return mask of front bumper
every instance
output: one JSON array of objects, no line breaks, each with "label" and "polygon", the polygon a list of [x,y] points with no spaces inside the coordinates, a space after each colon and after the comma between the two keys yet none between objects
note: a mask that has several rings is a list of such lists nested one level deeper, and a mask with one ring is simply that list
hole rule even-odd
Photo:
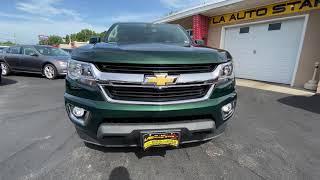
[{"label": "front bumper", "polygon": [[66,69],[60,68],[62,69],[58,69],[58,75],[66,75],[67,73],[67,69],[65,68]]},{"label": "front bumper", "polygon": [[[69,110],[67,110],[70,119],[76,126],[77,131],[80,137],[85,141],[95,144],[114,147],[133,146],[141,146],[140,137],[142,131],[151,130],[149,131],[179,130],[181,133],[181,137],[180,142],[181,144],[212,139],[223,132],[230,117],[226,120],[222,120],[221,107],[228,103],[235,102],[237,95],[235,91],[222,96],[213,98],[203,101],[190,103],[166,105],[142,105],[122,104],[112,103],[104,101],[86,99],[66,93],[65,96],[65,100],[66,106],[71,105],[83,108],[90,112],[86,119],[82,122],[80,122],[71,115]],[[133,123],[129,121],[132,119],[138,119],[141,118],[174,119],[169,122],[143,123]],[[205,117],[206,118],[189,121],[181,119],[183,117],[194,117],[193,116]],[[122,123],[112,123],[108,120],[112,120],[117,119],[121,120],[125,119],[126,121]]]}]

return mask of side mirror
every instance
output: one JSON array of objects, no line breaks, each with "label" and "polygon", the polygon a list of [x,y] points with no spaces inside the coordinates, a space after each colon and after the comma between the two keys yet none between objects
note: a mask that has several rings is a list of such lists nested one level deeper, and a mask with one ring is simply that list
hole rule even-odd
[{"label": "side mirror", "polygon": [[89,41],[89,44],[95,44],[101,42],[101,38],[99,37],[91,37]]},{"label": "side mirror", "polygon": [[196,40],[194,41],[196,45],[203,46],[205,45],[204,40]]},{"label": "side mirror", "polygon": [[36,57],[40,56],[36,53],[32,53],[32,54],[29,55],[35,57]]}]

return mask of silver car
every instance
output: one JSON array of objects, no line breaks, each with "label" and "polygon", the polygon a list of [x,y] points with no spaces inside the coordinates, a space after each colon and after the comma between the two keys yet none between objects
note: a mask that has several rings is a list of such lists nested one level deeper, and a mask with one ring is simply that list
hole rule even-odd
[{"label": "silver car", "polygon": [[20,45],[18,46],[12,46],[0,55],[0,61],[2,69],[2,75],[6,76],[12,72],[19,72],[36,73],[44,75],[47,79],[54,79],[58,76],[65,75],[67,72],[67,63],[70,58],[70,54],[66,52],[61,49],[50,46],[36,45]]}]

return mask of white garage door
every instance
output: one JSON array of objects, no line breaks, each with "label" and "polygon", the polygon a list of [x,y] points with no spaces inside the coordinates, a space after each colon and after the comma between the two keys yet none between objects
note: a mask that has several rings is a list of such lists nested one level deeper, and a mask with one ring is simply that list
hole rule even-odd
[{"label": "white garage door", "polygon": [[290,84],[292,79],[300,43],[301,35],[303,29],[304,19],[298,18],[300,19],[295,19],[259,24],[237,27],[226,28],[225,37],[224,48],[232,54],[235,64],[236,77],[242,78],[281,83]]}]

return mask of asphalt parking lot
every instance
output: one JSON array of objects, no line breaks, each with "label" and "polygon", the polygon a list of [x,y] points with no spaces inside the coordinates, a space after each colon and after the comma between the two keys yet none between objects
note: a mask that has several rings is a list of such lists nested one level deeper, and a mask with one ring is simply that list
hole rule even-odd
[{"label": "asphalt parking lot", "polygon": [[237,111],[232,121],[224,134],[213,141],[193,144],[176,149],[160,149],[149,152],[144,152],[136,148],[101,148],[94,146],[87,147],[77,136],[74,128],[67,118],[64,108],[64,79],[50,81],[39,76],[23,75],[6,76],[0,90],[0,179],[6,180],[15,179],[117,179],[161,179],[165,180],[174,179],[288,179],[318,179],[320,175],[320,135],[319,131],[320,123],[320,96],[309,97],[295,96],[243,87],[238,87],[239,97]]}]

